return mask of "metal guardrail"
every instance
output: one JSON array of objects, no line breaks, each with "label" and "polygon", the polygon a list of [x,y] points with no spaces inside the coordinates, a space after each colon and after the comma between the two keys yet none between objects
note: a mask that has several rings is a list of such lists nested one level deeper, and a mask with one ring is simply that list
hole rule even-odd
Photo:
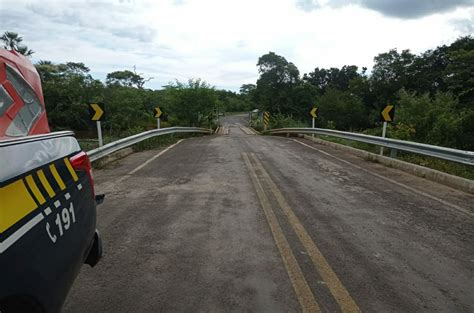
[{"label": "metal guardrail", "polygon": [[205,128],[187,127],[169,127],[171,128],[156,129],[147,131],[134,135],[112,142],[105,145],[101,147],[88,151],[87,153],[91,162],[95,161],[112,153],[117,151],[131,146],[137,143],[150,138],[157,136],[169,134],[180,133],[206,133],[210,134],[211,130]]},{"label": "metal guardrail", "polygon": [[368,135],[356,133],[333,130],[318,128],[283,128],[268,131],[271,134],[287,134],[291,133],[308,134],[313,134],[326,135],[340,138],[350,140],[367,143],[398,150],[405,151],[428,156],[469,165],[474,165],[474,152],[455,149],[431,145],[414,142]]}]

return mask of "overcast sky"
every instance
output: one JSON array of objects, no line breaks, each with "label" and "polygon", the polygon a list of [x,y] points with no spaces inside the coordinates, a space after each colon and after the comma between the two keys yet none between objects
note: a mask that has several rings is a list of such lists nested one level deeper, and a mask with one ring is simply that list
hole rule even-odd
[{"label": "overcast sky", "polygon": [[19,33],[29,47],[35,51],[32,61],[47,60],[55,62],[84,62],[91,70],[94,77],[104,79],[107,72],[135,68],[146,77],[155,77],[145,86],[157,89],[175,79],[184,80],[197,76],[219,88],[237,90],[243,83],[254,83],[258,77],[256,65],[259,56],[272,51],[295,63],[301,74],[311,71],[316,67],[340,67],[347,64],[372,68],[374,56],[392,48],[407,49],[417,53],[445,44],[449,44],[462,35],[474,34],[474,0],[173,0],[151,1],[127,0],[93,1],[48,1],[0,0],[0,32],[11,31]]}]

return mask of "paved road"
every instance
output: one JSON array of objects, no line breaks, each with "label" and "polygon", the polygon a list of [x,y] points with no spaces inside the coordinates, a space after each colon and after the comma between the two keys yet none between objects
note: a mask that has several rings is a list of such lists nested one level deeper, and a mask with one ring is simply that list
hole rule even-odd
[{"label": "paved road", "polygon": [[245,119],[236,116],[223,119],[224,128],[220,135],[188,139],[165,151],[149,151],[132,155],[95,173],[97,192],[107,192],[106,201],[99,209],[98,222],[105,244],[105,257],[95,269],[84,268],[73,286],[63,312],[295,312],[303,310],[314,312],[474,312],[474,200],[473,196],[300,139],[255,136],[242,126]]}]

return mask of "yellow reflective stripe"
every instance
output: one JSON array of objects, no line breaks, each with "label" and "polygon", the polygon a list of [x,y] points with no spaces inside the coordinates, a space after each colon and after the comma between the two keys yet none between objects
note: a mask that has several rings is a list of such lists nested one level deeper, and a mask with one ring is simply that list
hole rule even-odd
[{"label": "yellow reflective stripe", "polygon": [[26,178],[26,181],[30,189],[33,193],[35,197],[38,201],[40,204],[44,204],[46,201],[44,197],[38,188],[34,180],[33,179],[32,175],[28,175]]},{"label": "yellow reflective stripe", "polygon": [[44,173],[43,170],[40,170],[36,172],[43,186],[47,192],[50,198],[52,198],[56,195],[55,194]]},{"label": "yellow reflective stripe", "polygon": [[25,216],[38,207],[28,191],[23,181],[21,179],[1,188],[0,189],[0,233],[5,231]]},{"label": "yellow reflective stripe", "polygon": [[78,177],[69,160],[69,158],[65,157],[64,160],[64,162],[72,177],[74,181],[77,181],[78,179]]},{"label": "yellow reflective stripe", "polygon": [[49,167],[52,174],[55,179],[61,190],[64,190],[66,186],[65,185],[58,172],[54,164],[51,164]]}]

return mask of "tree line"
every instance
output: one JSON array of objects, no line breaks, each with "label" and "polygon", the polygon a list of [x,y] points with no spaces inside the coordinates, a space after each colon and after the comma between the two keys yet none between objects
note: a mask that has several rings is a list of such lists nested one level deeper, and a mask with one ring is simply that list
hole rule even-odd
[{"label": "tree line", "polygon": [[[134,68],[115,71],[108,73],[104,82],[92,76],[89,69],[84,63],[78,62],[55,63],[43,60],[34,64],[40,76],[49,124],[53,130],[62,130],[67,129],[81,132],[95,129],[95,125],[89,121],[88,103],[104,102],[106,119],[102,124],[106,135],[117,136],[132,132],[136,132],[155,127],[154,108],[159,106],[164,113],[167,121],[162,122],[162,126],[203,126],[208,127],[215,119],[215,111],[249,111],[251,104],[248,99],[235,92],[217,89],[200,79],[191,79],[185,82],[175,81],[170,83],[159,90],[153,90],[145,87],[145,83],[153,78],[146,78]],[[30,57],[34,52],[23,44],[23,38],[12,32],[6,32],[0,38],[4,43],[4,49],[13,50]]]},{"label": "tree line", "polygon": [[[391,137],[474,151],[474,39],[468,36],[458,39],[450,45],[443,45],[416,55],[407,50],[399,51],[393,49],[375,56],[373,68],[370,72],[364,67],[360,69],[354,65],[346,65],[339,68],[316,68],[312,71],[301,75],[296,65],[273,52],[262,55],[257,62],[258,78],[255,84],[242,84],[239,93],[218,89],[199,79],[191,79],[185,82],[175,81],[156,91],[145,87],[146,82],[153,78],[146,78],[134,68],[109,72],[104,82],[93,77],[85,64],[78,62],[55,63],[48,61],[40,61],[35,64],[41,78],[49,122],[53,130],[70,129],[77,131],[92,130],[95,126],[89,122],[87,103],[105,102],[107,118],[103,124],[107,134],[114,135],[131,131],[135,132],[155,126],[153,108],[159,105],[168,117],[168,121],[161,125],[208,126],[215,109],[228,112],[247,111],[255,108],[271,112],[271,127],[309,126],[309,111],[314,106],[318,107],[319,114],[315,126],[341,130],[356,131],[379,135],[381,127],[380,113],[387,104],[396,105],[395,122],[388,128]],[[31,56],[34,52],[22,43],[22,38],[15,33],[6,32],[0,39],[5,43],[4,47]]]},{"label": "tree line", "polygon": [[41,77],[45,102],[49,121],[53,129],[72,129],[78,131],[88,130],[94,127],[90,122],[87,107],[88,103],[101,102],[105,104],[106,116],[103,126],[108,135],[115,135],[131,131],[136,132],[151,128],[156,124],[154,117],[154,108],[159,106],[164,113],[167,120],[161,126],[203,126],[208,127],[215,119],[215,110],[225,111],[248,110],[250,105],[242,96],[234,92],[219,90],[200,79],[191,79],[186,82],[175,81],[170,83],[159,90],[154,90],[143,87],[147,80],[142,75],[134,70],[125,70],[115,71],[107,74],[105,83],[91,76],[90,69],[82,63],[68,62],[64,64],[57,64],[47,61],[40,61],[35,65]]},{"label": "tree line", "polygon": [[252,102],[257,108],[271,112],[273,126],[279,127],[286,123],[309,125],[309,111],[314,106],[319,108],[319,116],[316,121],[317,127],[329,128],[378,134],[381,126],[380,113],[387,104],[396,105],[395,120],[389,130],[392,137],[469,150],[474,150],[474,39],[469,36],[460,38],[448,46],[444,45],[417,55],[405,50],[400,52],[395,49],[375,56],[372,70],[370,74],[365,67],[361,69],[354,65],[347,65],[340,68],[316,68],[312,71],[301,75],[296,65],[271,51],[259,57],[257,65],[259,76],[256,84],[244,84],[240,89],[241,94]]}]

